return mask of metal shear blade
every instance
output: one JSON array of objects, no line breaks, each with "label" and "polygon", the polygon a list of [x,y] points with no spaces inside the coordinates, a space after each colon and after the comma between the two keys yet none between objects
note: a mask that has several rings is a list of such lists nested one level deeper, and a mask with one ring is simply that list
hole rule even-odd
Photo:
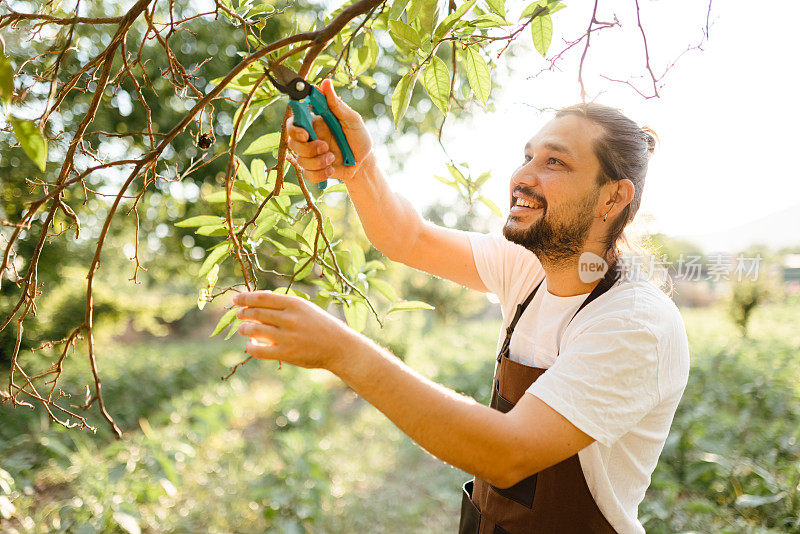
[{"label": "metal shear blade", "polygon": [[[299,101],[311,94],[312,89],[312,85],[307,82],[295,72],[291,69],[283,65],[278,64],[265,71],[269,79],[278,90],[290,96],[291,99]],[[275,78],[270,72],[274,73]]]}]

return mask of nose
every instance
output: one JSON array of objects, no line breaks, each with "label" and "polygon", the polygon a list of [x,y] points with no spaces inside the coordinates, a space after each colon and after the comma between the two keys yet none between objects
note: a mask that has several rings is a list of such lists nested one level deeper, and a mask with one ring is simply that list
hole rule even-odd
[{"label": "nose", "polygon": [[539,183],[538,171],[534,162],[536,160],[532,159],[530,161],[526,162],[515,170],[511,178],[512,191],[514,186],[518,184],[530,187],[538,185]]}]

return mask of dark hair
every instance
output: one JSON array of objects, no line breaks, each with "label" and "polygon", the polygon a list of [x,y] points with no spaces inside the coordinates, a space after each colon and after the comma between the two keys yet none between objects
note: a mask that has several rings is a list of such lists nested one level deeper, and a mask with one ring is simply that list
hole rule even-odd
[{"label": "dark hair", "polygon": [[556,119],[570,114],[580,116],[603,128],[603,134],[594,142],[594,152],[600,163],[600,170],[597,182],[602,185],[612,180],[617,181],[628,178],[634,185],[634,197],[615,220],[611,221],[610,228],[606,241],[606,257],[611,263],[619,259],[619,251],[617,245],[620,241],[627,242],[624,232],[625,227],[633,220],[639,208],[650,156],[654,151],[657,137],[650,128],[640,127],[618,109],[594,103],[583,103],[560,109],[556,113]]}]

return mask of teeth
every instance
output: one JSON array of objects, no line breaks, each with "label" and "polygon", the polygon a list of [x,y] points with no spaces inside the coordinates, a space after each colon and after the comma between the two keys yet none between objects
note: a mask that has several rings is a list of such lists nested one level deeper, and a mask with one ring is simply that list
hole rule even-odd
[{"label": "teeth", "polygon": [[516,198],[516,205],[518,206],[522,206],[536,209],[537,207],[538,209],[538,205],[520,198]]}]

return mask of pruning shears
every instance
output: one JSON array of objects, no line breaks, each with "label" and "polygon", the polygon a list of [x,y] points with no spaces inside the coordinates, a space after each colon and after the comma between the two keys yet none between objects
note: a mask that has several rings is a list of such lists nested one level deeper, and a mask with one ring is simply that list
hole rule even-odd
[{"label": "pruning shears", "polygon": [[[309,141],[318,139],[313,128],[311,112],[321,116],[331,131],[343,156],[343,165],[348,166],[355,166],[355,159],[338,119],[328,107],[325,95],[315,86],[304,79],[291,69],[282,65],[276,65],[264,70],[275,88],[290,97],[289,104],[293,113],[294,123],[307,131],[309,135]],[[319,183],[320,191],[326,188],[327,180]]]}]

